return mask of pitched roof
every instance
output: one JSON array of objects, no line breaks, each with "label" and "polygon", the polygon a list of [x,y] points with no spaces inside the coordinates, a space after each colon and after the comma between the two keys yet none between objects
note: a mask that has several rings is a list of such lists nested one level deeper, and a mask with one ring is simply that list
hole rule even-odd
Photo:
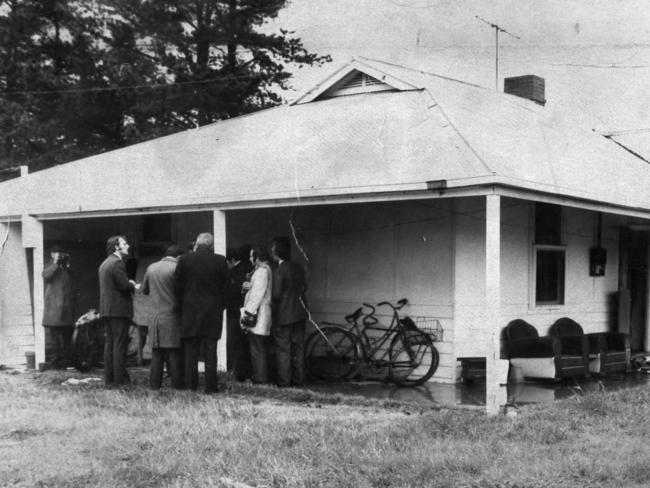
[{"label": "pitched roof", "polygon": [[[650,170],[648,164],[598,133],[566,123],[561,116],[527,100],[436,75],[363,58],[354,60],[290,105],[281,106],[75,161],[0,184],[0,215],[47,214],[264,202],[318,197],[353,196],[427,189],[427,181],[445,180],[448,188],[489,183],[650,210],[650,200],[645,189],[650,187]],[[357,71],[388,85],[392,89],[351,96],[325,97],[325,93]]]}]

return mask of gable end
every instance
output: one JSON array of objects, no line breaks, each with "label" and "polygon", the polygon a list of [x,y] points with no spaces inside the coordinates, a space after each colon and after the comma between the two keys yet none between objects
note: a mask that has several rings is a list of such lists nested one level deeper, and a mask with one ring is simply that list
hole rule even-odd
[{"label": "gable end", "polygon": [[396,91],[396,88],[367,74],[357,70],[354,70],[333,86],[320,95],[317,99],[324,99],[336,97],[386,91]]}]

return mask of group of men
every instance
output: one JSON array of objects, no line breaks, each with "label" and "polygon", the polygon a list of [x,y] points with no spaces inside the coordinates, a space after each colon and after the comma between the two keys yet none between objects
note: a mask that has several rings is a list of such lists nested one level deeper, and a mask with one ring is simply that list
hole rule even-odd
[{"label": "group of men", "polygon": [[[289,240],[283,237],[277,237],[272,241],[271,255],[274,261],[272,280],[272,322],[270,334],[272,341],[271,348],[275,361],[273,362],[275,382],[278,386],[298,386],[304,383],[304,340],[307,315],[304,294],[306,290],[306,282],[304,270],[301,265],[291,259],[291,248]],[[231,290],[227,308],[228,324],[228,369],[240,382],[251,377],[251,359],[255,360],[250,353],[245,328],[240,327],[240,310],[244,303],[243,285],[250,277],[253,271],[253,264],[248,260],[252,246],[245,245],[236,250],[230,250],[227,254],[227,259],[230,266]]]},{"label": "group of men", "polygon": [[[104,324],[105,338],[104,361],[104,380],[107,387],[124,385],[130,382],[126,367],[126,355],[133,315],[133,294],[139,289],[151,298],[153,312],[149,326],[149,340],[152,350],[150,381],[152,388],[161,388],[165,363],[170,374],[172,387],[198,390],[198,362],[202,354],[205,367],[205,393],[218,392],[217,373],[217,343],[222,334],[223,314],[232,295],[233,281],[237,279],[224,256],[215,253],[213,235],[203,232],[196,239],[192,251],[184,254],[176,244],[166,246],[164,257],[147,268],[141,286],[128,276],[126,262],[130,247],[124,235],[111,236],[106,243],[107,256],[98,269],[100,296],[99,314]],[[274,335],[276,348],[278,385],[302,384],[304,372],[303,361],[303,348],[306,311],[304,304],[305,279],[303,267],[290,260],[290,244],[287,238],[278,238],[273,241],[272,253],[277,263],[274,273]],[[66,353],[72,331],[72,317],[63,316],[62,309],[69,311],[73,308],[65,304],[59,290],[70,288],[69,265],[63,260],[59,249],[53,249],[52,262],[43,271],[46,298],[43,325],[51,329],[57,359]],[[239,316],[234,317],[232,308],[228,307],[229,321],[239,320]]]}]

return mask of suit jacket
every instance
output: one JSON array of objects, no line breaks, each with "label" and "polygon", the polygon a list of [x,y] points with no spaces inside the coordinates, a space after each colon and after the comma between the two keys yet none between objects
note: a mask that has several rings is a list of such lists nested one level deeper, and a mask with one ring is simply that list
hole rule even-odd
[{"label": "suit jacket", "polygon": [[181,311],[181,337],[203,337],[215,339],[220,339],[223,321],[223,312],[226,304],[229,282],[227,262],[224,256],[216,254],[209,250],[199,248],[194,252],[183,255],[179,258],[175,272],[175,292]]},{"label": "suit jacket", "polygon": [[247,280],[246,275],[253,272],[253,267],[249,260],[242,260],[229,271],[230,283],[228,298],[227,311],[228,319],[239,319],[239,309],[243,306],[245,293],[242,293],[242,284]]},{"label": "suit jacket", "polygon": [[173,348],[181,346],[180,327],[180,318],[176,304],[176,297],[174,287],[174,274],[178,259],[168,256],[159,261],[152,264],[146,270],[141,288],[142,293],[151,297],[151,316],[148,321],[148,330],[149,344],[154,348]]},{"label": "suit jacket", "polygon": [[279,325],[287,325],[292,323],[304,321],[307,316],[305,309],[303,305],[306,288],[306,283],[304,270],[299,264],[292,261],[282,261],[275,269],[273,273],[272,294],[274,313],[274,324]]},{"label": "suit jacket", "polygon": [[98,270],[100,290],[100,301],[99,314],[103,317],[123,317],[131,319],[133,315],[133,309],[132,292],[135,290],[133,284],[129,282],[124,261],[112,253],[103,261]]}]

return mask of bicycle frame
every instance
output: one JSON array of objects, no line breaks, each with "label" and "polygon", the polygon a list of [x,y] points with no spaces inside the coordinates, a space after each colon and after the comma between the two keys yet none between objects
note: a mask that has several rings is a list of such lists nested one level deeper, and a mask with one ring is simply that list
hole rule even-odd
[{"label": "bicycle frame", "polygon": [[[357,321],[352,323],[352,328],[353,332],[358,338],[363,358],[366,362],[379,360],[380,361],[386,357],[388,353],[386,348],[381,356],[377,357],[375,356],[388,342],[394,335],[397,331],[395,324],[396,319],[394,312],[389,326],[378,326],[378,322],[374,316],[375,308],[371,305],[364,303],[365,307],[371,308],[372,311],[363,318],[361,327]],[[368,335],[368,331],[380,331],[381,335],[372,338]],[[368,317],[375,320],[376,324],[368,323]]]},{"label": "bicycle frame", "polygon": [[[364,315],[361,308],[346,317],[346,321],[350,324],[350,331],[357,337],[361,350],[363,362],[385,367],[392,365],[398,365],[403,362],[396,363],[386,359],[390,352],[388,347],[384,348],[397,335],[404,337],[404,327],[400,320],[398,311],[407,303],[407,299],[400,299],[397,306],[395,306],[388,302],[381,302],[376,306],[389,306],[392,310],[391,323],[387,326],[378,326],[379,320],[375,317],[376,307],[366,303],[362,304],[372,311]],[[374,330],[383,332],[378,338],[371,338],[367,332]],[[362,325],[359,324],[358,320],[363,314]],[[330,344],[333,349],[337,349],[335,344]],[[327,325],[339,325],[326,322]],[[412,355],[409,350],[408,352],[412,360]],[[382,353],[378,354],[383,349]]]}]

